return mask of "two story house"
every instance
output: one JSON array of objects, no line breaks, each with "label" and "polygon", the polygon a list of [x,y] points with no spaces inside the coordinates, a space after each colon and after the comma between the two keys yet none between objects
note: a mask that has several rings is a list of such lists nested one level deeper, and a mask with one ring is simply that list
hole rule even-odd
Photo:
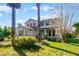
[{"label": "two story house", "polygon": [[[61,24],[62,24],[60,19],[58,18],[54,18],[52,19],[45,19],[40,21],[40,31],[42,38],[46,37],[50,38],[50,37],[54,38],[52,37],[60,37],[60,32],[59,32]],[[26,24],[24,26],[20,24],[19,23],[16,29],[16,35],[19,36],[36,36],[37,34],[37,27],[38,25],[37,20],[31,19],[27,20],[24,24]]]}]

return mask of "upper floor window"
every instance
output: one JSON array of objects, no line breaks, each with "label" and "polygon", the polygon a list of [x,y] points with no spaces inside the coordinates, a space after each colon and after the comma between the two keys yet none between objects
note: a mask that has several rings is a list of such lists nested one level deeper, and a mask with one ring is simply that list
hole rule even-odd
[{"label": "upper floor window", "polygon": [[35,23],[33,23],[33,26],[35,26]]},{"label": "upper floor window", "polygon": [[56,23],[53,21],[50,23],[53,25]]},{"label": "upper floor window", "polygon": [[29,24],[26,25],[29,27]]},{"label": "upper floor window", "polygon": [[43,21],[39,23],[41,24],[39,25],[44,26],[44,22]]},{"label": "upper floor window", "polygon": [[30,24],[30,27],[32,27],[32,24]]},{"label": "upper floor window", "polygon": [[47,24],[45,25],[49,25],[49,22],[48,21],[44,22]]},{"label": "upper floor window", "polygon": [[23,34],[23,30],[19,31],[19,36],[22,36]]}]

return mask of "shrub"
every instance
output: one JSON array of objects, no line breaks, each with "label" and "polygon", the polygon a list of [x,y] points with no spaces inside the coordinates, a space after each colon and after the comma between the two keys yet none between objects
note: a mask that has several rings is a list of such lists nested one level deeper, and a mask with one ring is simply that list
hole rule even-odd
[{"label": "shrub", "polygon": [[74,38],[70,38],[67,40],[71,43],[79,43],[79,40]]},{"label": "shrub", "polygon": [[49,41],[54,41],[54,42],[58,39],[55,37],[50,37],[46,39]]},{"label": "shrub", "polygon": [[4,40],[4,42],[0,42],[0,47],[8,47],[12,46],[11,42],[9,41],[5,42]]},{"label": "shrub", "polygon": [[36,43],[38,39],[34,37],[30,36],[19,36],[21,37],[17,37],[17,39],[15,41],[15,45],[18,47],[29,46],[33,46],[35,43],[35,41]]},{"label": "shrub", "polygon": [[48,41],[47,40],[43,40],[42,43],[42,45],[47,45],[48,43]]},{"label": "shrub", "polygon": [[67,42],[70,43],[79,43],[79,40],[77,39],[75,39],[75,34],[73,33],[65,33],[64,38],[64,40],[65,38]]}]

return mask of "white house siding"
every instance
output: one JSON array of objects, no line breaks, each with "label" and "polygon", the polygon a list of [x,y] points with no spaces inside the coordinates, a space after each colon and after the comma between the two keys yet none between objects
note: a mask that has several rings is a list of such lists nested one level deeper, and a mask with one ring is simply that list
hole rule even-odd
[{"label": "white house siding", "polygon": [[[29,19],[27,22],[25,22],[25,27],[35,27],[35,28],[37,27],[37,21],[33,19]],[[35,24],[35,25],[34,25]],[[29,25],[29,26],[28,26]],[[31,26],[30,26],[31,25]]]},{"label": "white house siding", "polygon": [[21,26],[19,27],[17,27],[16,32],[16,36],[20,36],[19,32],[19,31],[23,31],[23,34],[21,36],[36,36],[36,31],[33,29],[28,28]]}]

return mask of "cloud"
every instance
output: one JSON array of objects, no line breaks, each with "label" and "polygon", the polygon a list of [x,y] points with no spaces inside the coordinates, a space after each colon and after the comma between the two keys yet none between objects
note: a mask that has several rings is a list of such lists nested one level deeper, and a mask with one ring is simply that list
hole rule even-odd
[{"label": "cloud", "polygon": [[0,12],[0,17],[3,16],[2,12],[1,14]]},{"label": "cloud", "polygon": [[46,12],[52,7],[46,6],[42,6],[44,7],[40,8]]},{"label": "cloud", "polygon": [[[0,6],[0,16],[5,16],[3,15],[7,16],[10,16],[11,14],[11,8],[8,6]],[[26,11],[25,7],[24,9],[20,10],[22,9],[16,9],[17,12]]]},{"label": "cloud", "polygon": [[10,15],[11,8],[7,6],[0,6],[0,16],[5,16]]},{"label": "cloud", "polygon": [[[43,6],[39,8],[42,10],[47,11],[51,8],[48,6]],[[35,6],[33,6],[32,9],[37,10],[37,7]]]},{"label": "cloud", "polygon": [[26,21],[26,19],[16,19],[16,23],[21,23],[23,25]]},{"label": "cloud", "polygon": [[35,6],[33,6],[32,9],[37,10],[37,7]]},{"label": "cloud", "polygon": [[28,10],[25,8],[19,8],[21,9],[16,9],[18,13],[19,12],[26,12]]},{"label": "cloud", "polygon": [[48,14],[46,15],[41,16],[41,20],[46,19],[53,18],[57,18],[57,15],[55,14],[52,15]]},{"label": "cloud", "polygon": [[[59,17],[55,14],[50,15],[52,14],[47,14],[45,15],[40,16],[40,18],[41,20],[46,19],[52,18],[56,18]],[[34,17],[30,17],[27,19],[32,18],[34,19],[37,20],[37,16],[32,16]]]},{"label": "cloud", "polygon": [[[54,7],[45,6],[41,6],[40,9],[46,12],[53,8]],[[37,10],[37,7],[35,6],[33,6],[32,9]]]},{"label": "cloud", "polygon": [[6,6],[0,6],[0,11],[8,12],[12,9],[10,7]]}]

